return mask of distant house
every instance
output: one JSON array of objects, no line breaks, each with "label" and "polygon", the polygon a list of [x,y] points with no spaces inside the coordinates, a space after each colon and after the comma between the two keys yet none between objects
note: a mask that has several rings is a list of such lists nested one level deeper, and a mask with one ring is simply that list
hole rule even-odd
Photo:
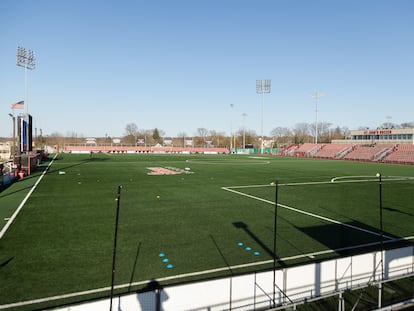
[{"label": "distant house", "polygon": [[0,143],[0,161],[3,161],[8,160],[11,158],[12,148],[12,144],[8,142],[4,143]]}]

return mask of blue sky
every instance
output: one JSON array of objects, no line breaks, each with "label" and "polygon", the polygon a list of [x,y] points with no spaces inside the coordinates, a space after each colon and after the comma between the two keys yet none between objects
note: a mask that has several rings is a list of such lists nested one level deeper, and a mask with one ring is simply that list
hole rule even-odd
[{"label": "blue sky", "polygon": [[168,137],[183,132],[192,137],[200,127],[229,134],[231,127],[240,129],[243,125],[261,135],[261,102],[255,84],[257,79],[272,79],[272,92],[264,98],[264,135],[279,126],[292,128],[298,123],[315,121],[315,103],[310,94],[319,90],[325,94],[319,101],[318,120],[353,129],[361,126],[374,128],[385,122],[401,123],[414,121],[414,1],[410,0],[324,0],[208,0],[156,0],[152,1],[64,0],[1,0],[0,5],[0,136],[11,136],[10,104],[25,98],[24,69],[15,65],[17,45],[36,52],[36,69],[28,72],[29,112],[33,115],[35,127],[46,135],[75,133],[79,136],[122,136],[128,123],[136,123],[139,129],[160,128]]}]

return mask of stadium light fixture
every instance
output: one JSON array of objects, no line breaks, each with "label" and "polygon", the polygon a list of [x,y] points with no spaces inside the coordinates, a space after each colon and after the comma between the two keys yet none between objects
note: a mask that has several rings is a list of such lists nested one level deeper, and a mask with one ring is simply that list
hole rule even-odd
[{"label": "stadium light fixture", "polygon": [[256,80],[256,93],[257,93],[262,96],[261,105],[261,154],[263,154],[264,145],[263,130],[263,121],[264,101],[264,94],[269,94],[271,91],[271,80]]},{"label": "stadium light fixture", "polygon": [[319,143],[318,142],[318,110],[319,98],[323,96],[324,96],[324,94],[320,92],[316,92],[311,95],[314,99],[315,97],[315,115],[316,113],[315,122],[315,144]]},{"label": "stadium light fixture", "polygon": [[[25,98],[24,105],[27,122],[29,122],[28,97],[28,91],[27,74],[27,70],[31,70],[35,69],[35,60],[36,62],[35,53],[31,50],[27,50],[24,48],[19,46],[17,49],[17,54],[16,58],[17,58],[16,62],[17,66],[22,67],[24,68],[25,76]],[[26,150],[29,151],[30,149],[28,143],[29,145],[29,126],[27,126],[27,145]]]}]

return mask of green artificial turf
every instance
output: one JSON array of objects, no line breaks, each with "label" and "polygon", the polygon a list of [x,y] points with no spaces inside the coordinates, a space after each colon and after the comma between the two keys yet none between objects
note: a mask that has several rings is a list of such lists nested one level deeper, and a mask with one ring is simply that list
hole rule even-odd
[{"label": "green artificial turf", "polygon": [[[363,251],[358,245],[378,242],[380,238],[379,213],[379,184],[375,174],[379,171],[383,175],[382,194],[383,230],[387,240],[414,235],[411,224],[414,217],[412,210],[414,180],[390,181],[387,176],[401,176],[414,177],[414,167],[409,166],[264,156],[208,155],[85,154],[81,155],[61,154],[56,159],[0,242],[0,305],[107,287],[111,284],[112,261],[118,186],[122,186],[121,194],[116,264],[116,285],[124,285],[118,292],[142,289],[148,280],[157,279],[166,284],[272,268],[273,255],[275,186],[270,183],[278,181],[278,195],[276,255],[280,260],[278,266],[295,264]],[[41,170],[36,174],[15,183],[0,193],[0,220],[9,218],[40,174]],[[148,175],[150,167],[169,168],[183,173],[175,175]],[[306,254],[340,248],[337,252],[309,258]],[[353,177],[345,183],[330,183],[333,177],[370,176],[366,177]],[[257,265],[245,267],[240,265],[257,262]],[[96,294],[100,296],[108,295],[109,291]],[[300,256],[294,260],[288,260],[293,256]]]}]

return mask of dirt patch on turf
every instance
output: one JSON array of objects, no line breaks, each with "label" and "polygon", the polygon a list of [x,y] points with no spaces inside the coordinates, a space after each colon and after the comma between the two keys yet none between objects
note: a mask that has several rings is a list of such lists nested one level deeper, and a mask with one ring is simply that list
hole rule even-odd
[{"label": "dirt patch on turf", "polygon": [[188,168],[183,169],[172,167],[148,167],[146,168],[150,170],[150,172],[146,174],[151,175],[168,175],[187,174],[192,174],[193,172]]}]

